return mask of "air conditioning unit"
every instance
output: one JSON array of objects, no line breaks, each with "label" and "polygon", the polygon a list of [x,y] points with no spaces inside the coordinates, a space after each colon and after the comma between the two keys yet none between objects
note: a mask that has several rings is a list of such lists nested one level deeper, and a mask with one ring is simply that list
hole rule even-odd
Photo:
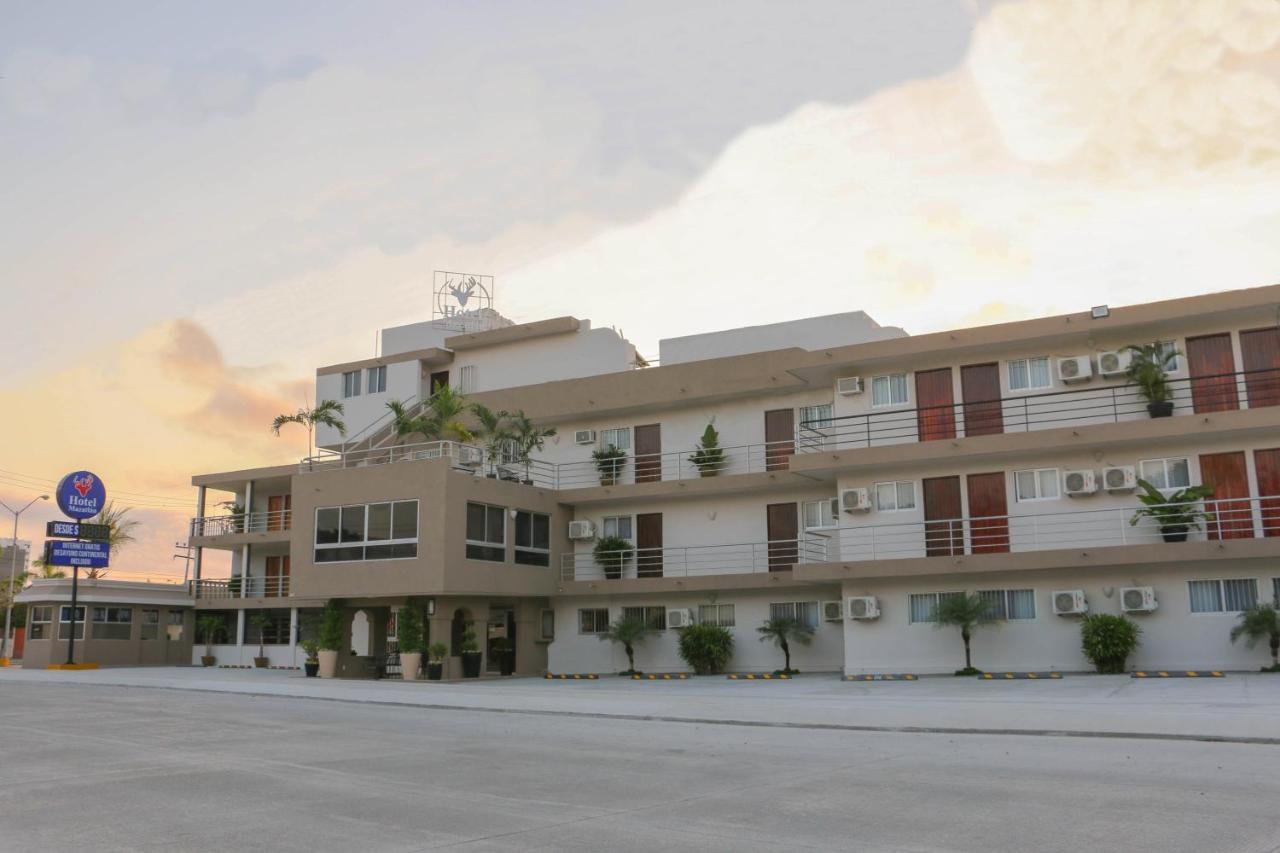
[{"label": "air conditioning unit", "polygon": [[1128,587],[1120,589],[1121,609],[1125,612],[1151,612],[1156,610],[1158,606],[1155,595],[1154,587]]},{"label": "air conditioning unit", "polygon": [[1107,351],[1098,354],[1098,371],[1101,376],[1108,377],[1123,375],[1127,372],[1131,359],[1131,353],[1127,351]]},{"label": "air conditioning unit", "polygon": [[687,609],[667,609],[667,627],[670,629],[680,629],[689,627],[693,622],[693,618],[691,610]]},{"label": "air conditioning unit", "polygon": [[870,620],[878,618],[880,614],[878,599],[874,596],[848,597],[846,601],[847,606],[848,618],[852,620]]},{"label": "air conditioning unit", "polygon": [[594,526],[590,520],[576,520],[569,523],[568,535],[571,540],[585,540],[593,538],[595,534]]},{"label": "air conditioning unit", "polygon": [[864,393],[865,387],[863,377],[859,376],[837,378],[837,392],[842,396],[850,396]]},{"label": "air conditioning unit", "polygon": [[597,440],[597,434],[595,430],[577,430],[574,434],[574,440],[576,444],[585,445],[595,444]]},{"label": "air conditioning unit", "polygon": [[824,601],[822,604],[822,609],[824,621],[831,622],[841,622],[844,618],[844,610],[843,603],[838,600],[833,601]]},{"label": "air conditioning unit", "polygon": [[1109,491],[1133,491],[1137,485],[1137,478],[1134,466],[1112,466],[1103,469],[1103,487]]},{"label": "air conditioning unit", "polygon": [[870,492],[867,488],[843,489],[840,498],[841,509],[846,512],[856,512],[867,511],[871,510]]},{"label": "air conditioning unit", "polygon": [[1086,495],[1096,493],[1098,486],[1095,472],[1091,470],[1067,470],[1063,476],[1063,489],[1065,494],[1069,496]]},{"label": "air conditioning unit", "polygon": [[468,466],[479,466],[483,461],[483,449],[466,445],[462,445],[458,447],[458,464]]},{"label": "air conditioning unit", "polygon": [[1053,591],[1051,595],[1053,607],[1053,612],[1057,615],[1076,615],[1088,613],[1088,606],[1084,591],[1078,590],[1067,590]]},{"label": "air conditioning unit", "polygon": [[1057,364],[1059,379],[1065,383],[1083,382],[1089,380],[1092,375],[1092,363],[1089,356],[1075,356],[1058,359]]}]

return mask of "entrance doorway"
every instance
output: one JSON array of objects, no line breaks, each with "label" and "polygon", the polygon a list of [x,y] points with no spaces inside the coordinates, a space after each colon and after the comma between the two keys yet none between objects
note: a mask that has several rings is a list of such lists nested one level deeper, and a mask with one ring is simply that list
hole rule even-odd
[{"label": "entrance doorway", "polygon": [[509,674],[515,672],[516,640],[516,626],[514,608],[509,606],[490,606],[486,640],[486,671],[490,673]]}]

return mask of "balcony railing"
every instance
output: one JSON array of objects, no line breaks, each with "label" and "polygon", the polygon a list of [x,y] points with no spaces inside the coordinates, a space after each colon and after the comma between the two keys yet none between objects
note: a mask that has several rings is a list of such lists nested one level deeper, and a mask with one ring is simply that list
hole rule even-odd
[{"label": "balcony railing", "polygon": [[625,485],[648,482],[688,480],[723,475],[753,473],[787,468],[787,458],[794,453],[795,446],[793,441],[719,448],[713,456],[705,451],[689,450],[630,455],[620,460],[612,477],[608,468],[603,472],[594,459],[547,466],[553,470],[555,489],[582,488],[601,485]]},{"label": "balcony railing", "polygon": [[[747,544],[694,546],[618,552],[565,554],[562,561],[562,580],[585,580],[749,573],[787,568],[796,563],[845,562],[1007,553],[1076,548],[1088,549],[1189,540],[1194,541],[1280,537],[1280,496],[1220,499],[1197,505],[1205,514],[1197,530],[1164,529],[1149,517],[1132,524],[1138,506],[1015,515],[952,518],[891,524],[856,525],[809,533],[803,539]],[[1186,505],[1165,504],[1167,508],[1184,509]]]},{"label": "balcony railing", "polygon": [[[1016,433],[1074,425],[1107,424],[1151,418],[1146,401],[1135,385],[1090,385],[1079,389],[919,408],[896,408],[801,423],[797,431],[797,450],[801,453],[850,448],[861,448],[995,434]],[[1280,405],[1280,370],[1259,370],[1168,380],[1174,415],[1212,412]]]},{"label": "balcony railing", "polygon": [[203,579],[191,581],[190,585],[193,596],[198,599],[236,599],[244,597],[251,598],[284,597],[289,595],[290,585],[288,575],[266,577],[235,577],[228,579]]},{"label": "balcony railing", "polygon": [[556,466],[549,463],[533,460],[526,463],[515,460],[504,454],[488,454],[483,447],[447,440],[395,445],[320,455],[304,459],[300,464],[301,473],[369,467],[402,462],[441,459],[449,459],[453,468],[504,480],[555,488]]},{"label": "balcony railing", "polygon": [[191,536],[198,536],[212,537],[243,533],[259,533],[277,531],[288,531],[291,527],[291,510],[279,510],[277,511],[263,511],[196,518],[191,519]]}]

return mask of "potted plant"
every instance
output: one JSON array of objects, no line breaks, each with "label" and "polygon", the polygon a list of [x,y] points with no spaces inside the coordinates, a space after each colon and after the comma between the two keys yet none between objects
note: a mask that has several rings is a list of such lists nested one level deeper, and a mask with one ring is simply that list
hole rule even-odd
[{"label": "potted plant", "polygon": [[497,657],[501,675],[508,676],[514,674],[514,649],[508,639],[504,637],[496,637],[490,643],[490,653]]},{"label": "potted plant", "polygon": [[510,430],[518,446],[519,458],[525,469],[524,484],[533,485],[531,474],[532,453],[543,449],[545,445],[545,440],[556,435],[556,429],[538,427],[526,415],[523,410],[517,410],[509,416]]},{"label": "potted plant", "polygon": [[202,667],[213,667],[216,663],[216,658],[213,654],[212,647],[216,640],[216,635],[220,632],[225,633],[225,624],[221,618],[211,615],[204,615],[197,621],[197,628],[204,639],[205,647],[205,653],[201,658]]},{"label": "potted plant", "polygon": [[1174,406],[1171,390],[1168,385],[1168,372],[1182,353],[1172,346],[1164,347],[1159,342],[1142,345],[1131,345],[1125,349],[1131,355],[1126,374],[1129,380],[1138,386],[1139,393],[1147,402],[1147,407],[1150,417],[1155,418],[1172,416]]},{"label": "potted plant", "polygon": [[320,678],[336,678],[338,656],[343,644],[342,619],[342,611],[336,600],[331,599],[326,604],[322,613],[318,633],[319,655],[318,653],[319,673]]},{"label": "potted plant", "polygon": [[629,540],[616,536],[602,536],[597,540],[593,550],[593,556],[596,564],[602,568],[607,579],[621,579],[624,564],[630,559],[634,552],[634,548]]},{"label": "potted plant", "polygon": [[475,437],[482,442],[487,468],[487,476],[496,479],[499,475],[498,466],[502,459],[503,451],[508,441],[515,437],[508,427],[509,412],[503,411],[495,411],[479,403],[472,403],[469,407],[479,426],[474,432]]},{"label": "potted plant", "polygon": [[317,676],[319,671],[319,642],[313,638],[302,641],[302,646],[306,655],[306,659],[304,663],[304,669],[306,676],[312,678]]},{"label": "potted plant", "polygon": [[1141,627],[1126,617],[1108,614],[1094,614],[1084,616],[1081,621],[1082,652],[1095,666],[1099,674],[1119,674],[1124,672],[1127,659],[1138,646]]},{"label": "potted plant", "polygon": [[443,673],[443,662],[448,653],[448,646],[442,642],[435,642],[430,645],[427,650],[428,659],[427,670],[427,678],[430,680],[442,681]]},{"label": "potted plant", "polygon": [[218,506],[225,509],[230,518],[227,532],[234,533],[241,533],[245,532],[245,524],[246,518],[244,505],[232,500],[219,502]]},{"label": "potted plant", "polygon": [[1280,672],[1280,609],[1270,604],[1261,604],[1241,612],[1238,624],[1232,627],[1230,637],[1232,644],[1236,643],[1241,637],[1245,638],[1247,647],[1252,649],[1259,641],[1265,640],[1268,644],[1272,662],[1272,666],[1260,668],[1264,672]]},{"label": "potted plant", "polygon": [[473,627],[472,623],[467,623],[462,637],[462,641],[459,648],[464,678],[479,678],[481,669],[482,656]]},{"label": "potted plant", "polygon": [[1213,514],[1200,509],[1197,503],[1213,495],[1213,489],[1207,486],[1191,486],[1166,495],[1147,481],[1141,478],[1136,481],[1142,491],[1136,498],[1145,505],[1136,512],[1130,520],[1130,525],[1137,525],[1142,518],[1148,517],[1156,521],[1165,542],[1185,542],[1190,531],[1200,529],[1202,520],[1212,520]]},{"label": "potted plant", "polygon": [[243,580],[241,576],[237,575],[232,577],[228,581],[228,596],[231,598],[240,598]]},{"label": "potted plant", "polygon": [[616,483],[624,467],[627,455],[626,451],[611,444],[604,448],[593,451],[592,455],[599,475],[600,485],[605,486],[610,486]]},{"label": "potted plant", "polygon": [[265,656],[264,641],[264,631],[272,625],[272,620],[266,611],[256,611],[249,615],[249,624],[256,630],[259,641],[259,649],[258,654],[254,659],[255,668],[267,668],[270,664],[269,658]]},{"label": "potted plant", "polygon": [[641,674],[636,670],[634,660],[635,646],[643,642],[649,631],[648,627],[642,619],[634,616],[621,616],[610,625],[606,631],[598,635],[598,639],[605,640],[618,645],[622,645],[628,660],[628,669],[620,674],[626,676]]},{"label": "potted plant", "polygon": [[805,646],[811,643],[814,631],[809,625],[796,619],[788,617],[781,617],[768,620],[757,628],[761,642],[772,640],[779,646],[784,655],[784,669],[775,671],[775,674],[790,675],[797,673],[790,667],[790,642],[797,642]]},{"label": "potted plant", "polygon": [[714,417],[706,426],[698,443],[690,457],[690,461],[699,469],[700,477],[713,477],[723,469],[725,461],[725,452],[719,445],[719,438],[718,431],[714,428]]},{"label": "potted plant", "polygon": [[406,681],[417,680],[421,666],[424,637],[422,617],[420,609],[412,606],[405,606],[398,611],[396,622],[396,633],[398,642],[402,679]]},{"label": "potted plant", "polygon": [[955,672],[956,676],[980,675],[982,671],[972,666],[970,643],[973,630],[979,626],[993,622],[990,605],[977,593],[946,595],[934,606],[931,617],[935,630],[950,626],[959,627],[965,654],[965,667]]}]

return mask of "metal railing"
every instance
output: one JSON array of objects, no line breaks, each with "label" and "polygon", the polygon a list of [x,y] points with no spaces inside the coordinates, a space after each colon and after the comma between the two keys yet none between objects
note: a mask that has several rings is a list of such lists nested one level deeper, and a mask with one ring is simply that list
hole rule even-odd
[{"label": "metal railing", "polygon": [[628,485],[637,483],[697,479],[722,475],[752,473],[787,468],[787,458],[795,452],[794,440],[719,448],[713,452],[695,449],[647,454],[632,454],[620,459],[612,471],[607,463],[597,463],[594,459],[548,465],[554,474],[554,487],[558,489],[583,488],[601,485]]},{"label": "metal railing", "polygon": [[[1135,385],[1094,385],[1077,389],[919,408],[896,408],[802,422],[797,429],[797,451],[801,453],[850,448],[862,448],[961,437],[1024,432],[1071,425],[1085,425],[1149,419],[1148,404]],[[1258,370],[1168,380],[1174,415],[1232,410],[1241,408],[1280,405],[1280,370]]]},{"label": "metal railing", "polygon": [[819,563],[827,561],[826,538],[821,536],[807,536],[802,538],[749,543],[678,547],[644,548],[594,553],[563,554],[561,566],[562,580],[585,580],[660,577],[681,577],[726,574],[741,574],[785,570],[798,563]]},{"label": "metal railing", "polygon": [[190,535],[211,537],[243,533],[258,533],[278,531],[286,531],[291,528],[292,514],[291,510],[279,510],[277,511],[262,511],[195,518],[191,520]]},{"label": "metal railing", "polygon": [[268,577],[235,577],[228,579],[204,579],[189,581],[191,594],[198,599],[227,599],[250,598],[288,597],[290,589],[290,577],[280,575]]},{"label": "metal railing", "polygon": [[304,459],[300,464],[300,472],[328,471],[425,460],[448,459],[454,468],[499,479],[555,488],[555,465],[537,460],[521,462],[501,453],[491,454],[479,446],[447,440],[437,441],[382,446],[336,454],[324,454]]}]

